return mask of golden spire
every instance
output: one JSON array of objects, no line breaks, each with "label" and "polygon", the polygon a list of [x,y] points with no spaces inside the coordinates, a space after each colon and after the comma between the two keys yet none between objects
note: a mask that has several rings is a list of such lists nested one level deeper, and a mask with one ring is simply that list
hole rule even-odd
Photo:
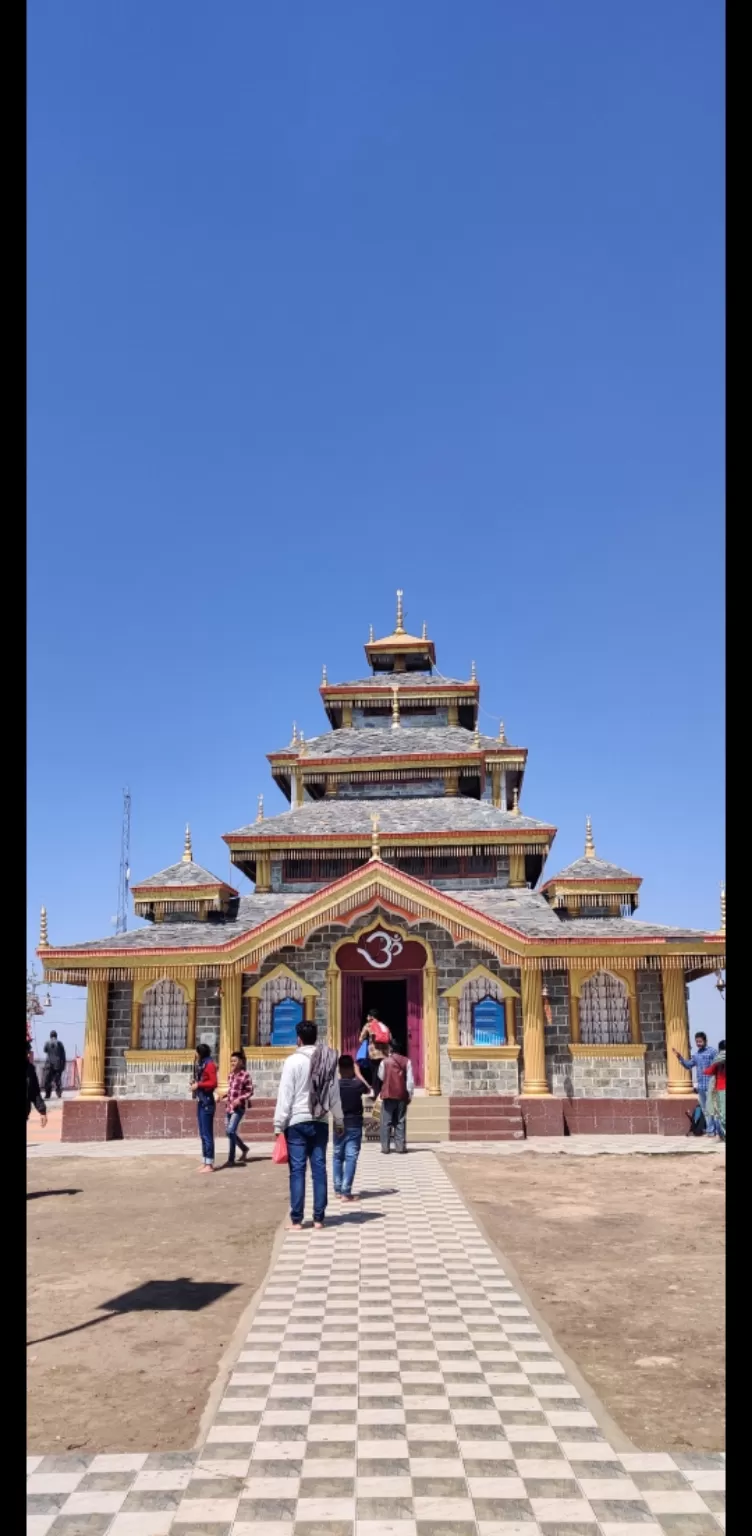
[{"label": "golden spire", "polygon": [[477,722],[474,731],[474,745],[479,748],[481,744],[480,735],[480,731]]},{"label": "golden spire", "polygon": [[258,799],[258,807],[256,821],[259,822],[263,821],[264,817],[264,798],[263,794],[259,794]]},{"label": "golden spire", "polygon": [[292,736],[290,745],[295,746],[298,744],[298,737],[297,722],[293,720],[293,725]]},{"label": "golden spire", "polygon": [[427,624],[424,619],[422,627],[422,633],[421,637],[424,641],[428,639],[427,630]]},{"label": "golden spire", "polygon": [[511,811],[512,815],[518,816],[521,814],[519,804],[519,788],[515,785],[513,792],[513,803]]},{"label": "golden spire", "polygon": [[193,862],[193,857],[191,836],[189,824],[186,824],[185,834],[184,849],[182,857],[182,862]]},{"label": "golden spire", "polygon": [[397,596],[397,605],[396,618],[395,633],[404,633],[403,614],[403,589],[397,589],[396,598]]},{"label": "golden spire", "polygon": [[477,681],[476,664],[475,659],[471,663],[471,681]]},{"label": "golden spire", "polygon": [[299,734],[299,747],[301,756],[305,752],[306,742],[305,735],[302,729]]},{"label": "golden spire", "polygon": [[[720,932],[725,934],[726,930],[726,895],[725,884],[721,886],[720,902],[721,915],[720,926]],[[46,922],[45,909],[42,910],[46,934]]]},{"label": "golden spire", "polygon": [[401,724],[400,716],[399,693],[398,687],[395,683],[392,687],[392,718],[391,723],[393,728],[399,728]]},{"label": "golden spire", "polygon": [[379,823],[380,819],[378,814],[374,813],[371,817],[372,836],[371,845],[371,859],[381,859],[381,854],[379,828]]},{"label": "golden spire", "polygon": [[42,905],[40,915],[40,930],[38,948],[48,948],[49,946],[46,906]]},{"label": "golden spire", "polygon": [[327,668],[325,663],[322,668],[322,674],[321,685],[324,686],[328,683],[327,673]]},{"label": "golden spire", "polygon": [[369,624],[369,643],[374,643],[374,628],[373,624]]},{"label": "golden spire", "polygon": [[499,723],[498,741],[502,744],[506,744],[506,740],[505,729],[503,720]]},{"label": "golden spire", "polygon": [[586,827],[584,857],[587,859],[592,859],[596,857],[596,853],[592,831],[592,824],[590,816],[586,816]]}]

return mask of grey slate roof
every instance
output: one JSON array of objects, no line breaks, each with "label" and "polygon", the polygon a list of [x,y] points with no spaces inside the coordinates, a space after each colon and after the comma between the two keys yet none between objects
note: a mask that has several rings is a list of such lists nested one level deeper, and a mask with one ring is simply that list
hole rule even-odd
[{"label": "grey slate roof", "polygon": [[544,897],[538,892],[522,889],[487,889],[456,893],[457,899],[476,910],[512,927],[527,937],[545,939],[553,937],[575,939],[612,938],[616,939],[663,938],[671,940],[703,940],[704,932],[648,923],[635,918],[585,918],[565,922],[558,918]]},{"label": "grey slate roof", "polygon": [[193,861],[187,862],[181,860],[173,865],[142,881],[135,882],[133,887],[137,890],[170,886],[194,887],[224,885],[228,884]]},{"label": "grey slate roof", "polygon": [[402,673],[383,673],[351,681],[324,684],[324,688],[338,688],[354,690],[370,690],[376,688],[390,690],[394,687],[416,689],[447,686],[466,688],[475,686],[471,680],[459,680],[423,672],[406,672]]},{"label": "grey slate roof", "polygon": [[560,881],[596,881],[635,880],[639,877],[621,868],[596,857],[581,857],[554,876],[548,878],[547,884]]},{"label": "grey slate roof", "polygon": [[237,915],[233,920],[216,923],[196,922],[160,923],[98,940],[67,946],[72,951],[84,951],[179,948],[184,949],[203,947],[210,949],[240,936],[302,900],[299,894],[289,892],[242,896],[239,900]]},{"label": "grey slate roof", "polygon": [[[520,750],[489,736],[480,735],[476,746],[474,733],[462,727],[440,726],[414,727],[402,725],[398,728],[352,727],[337,729],[307,741],[302,756],[303,763],[308,758],[338,757],[342,758],[403,756],[413,754],[457,755],[476,752],[481,749],[490,752],[496,750]],[[276,750],[294,755],[298,749],[289,745]]]},{"label": "grey slate roof", "polygon": [[546,830],[549,824],[524,816],[501,811],[488,802],[457,796],[421,798],[350,800],[321,800],[241,828],[226,837],[252,836],[261,838],[312,837],[335,835],[371,835],[373,814],[379,814],[379,835],[454,832],[477,832]]}]

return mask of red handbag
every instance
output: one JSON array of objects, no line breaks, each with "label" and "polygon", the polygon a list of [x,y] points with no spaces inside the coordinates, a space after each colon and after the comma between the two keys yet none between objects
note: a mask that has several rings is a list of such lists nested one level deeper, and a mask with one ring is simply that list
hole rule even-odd
[{"label": "red handbag", "polygon": [[276,1164],[287,1164],[289,1160],[286,1137],[283,1132],[277,1135],[274,1145],[272,1155],[272,1162]]}]

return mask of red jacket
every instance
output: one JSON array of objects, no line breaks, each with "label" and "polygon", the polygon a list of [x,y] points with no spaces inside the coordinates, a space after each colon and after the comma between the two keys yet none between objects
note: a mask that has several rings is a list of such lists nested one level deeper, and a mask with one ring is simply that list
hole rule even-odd
[{"label": "red jacket", "polygon": [[216,1063],[210,1059],[203,1063],[200,1074],[197,1080],[197,1087],[208,1093],[212,1093],[216,1090],[218,1082],[218,1077]]},{"label": "red jacket", "polygon": [[407,1087],[407,1070],[409,1063],[406,1057],[393,1053],[385,1059],[382,1083],[382,1098],[404,1101],[408,1101],[410,1096]]},{"label": "red jacket", "polygon": [[704,1069],[704,1075],[711,1075],[716,1077],[716,1089],[722,1091],[726,1091],[726,1062],[719,1064],[713,1064],[709,1067]]}]

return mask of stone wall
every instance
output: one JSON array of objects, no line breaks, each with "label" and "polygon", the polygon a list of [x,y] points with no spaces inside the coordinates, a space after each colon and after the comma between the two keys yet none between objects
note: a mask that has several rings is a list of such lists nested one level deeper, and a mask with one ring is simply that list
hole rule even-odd
[{"label": "stone wall", "polygon": [[548,971],[543,973],[543,984],[548,991],[551,1014],[551,1022],[545,1021],[544,1032],[546,1076],[551,1093],[559,1097],[573,1097],[575,1090],[572,1069],[573,1062],[569,1049],[570,1035],[569,980],[567,971]]},{"label": "stone wall", "polygon": [[610,1057],[606,1059],[593,1056],[574,1058],[571,1063],[571,1074],[574,1098],[633,1099],[644,1099],[646,1095],[645,1066],[643,1057]]},{"label": "stone wall", "polygon": [[493,1060],[452,1062],[448,1055],[448,1005],[442,994],[478,965],[484,965],[494,975],[505,980],[519,995],[520,987],[519,971],[503,967],[489,950],[467,943],[455,944],[450,934],[438,925],[423,922],[416,925],[413,931],[431,945],[437,970],[438,1014],[440,1057],[440,1081],[442,1094],[469,1096],[507,1094],[517,1094],[519,1073],[517,1061]]},{"label": "stone wall", "polygon": [[661,976],[659,971],[642,970],[637,972],[638,1003],[643,1043],[647,1045],[645,1068],[647,1083],[647,1096],[655,1099],[665,1093],[667,1084],[666,1040]]},{"label": "stone wall", "polygon": [[107,1095],[117,1095],[123,1090],[127,1076],[127,1066],[124,1052],[130,1048],[133,986],[131,982],[115,982],[108,985],[107,1030],[105,1056],[105,1082]]}]

